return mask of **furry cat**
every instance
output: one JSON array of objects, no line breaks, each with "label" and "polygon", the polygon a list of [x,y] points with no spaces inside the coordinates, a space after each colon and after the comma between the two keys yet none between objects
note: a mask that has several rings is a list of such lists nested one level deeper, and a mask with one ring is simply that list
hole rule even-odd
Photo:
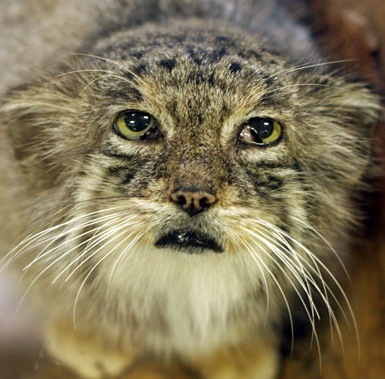
[{"label": "furry cat", "polygon": [[[52,35],[45,35],[33,45],[25,35],[26,54],[38,57],[23,63],[23,68],[39,63],[41,71],[3,96],[0,111],[1,231],[3,266],[19,270],[28,292],[43,300],[50,323],[47,329],[47,346],[51,353],[86,379],[118,375],[143,354],[151,354],[161,359],[177,359],[198,370],[206,379],[273,379],[278,374],[283,323],[293,326],[295,316],[302,313],[315,334],[316,320],[326,314],[337,329],[340,304],[348,302],[338,279],[350,245],[349,230],[357,218],[353,200],[369,162],[371,129],[378,117],[379,100],[361,84],[331,70],[336,67],[324,61],[305,26],[294,20],[285,2],[262,0],[145,0],[87,1],[80,5],[59,2],[49,14],[56,15],[59,25],[51,21]],[[62,63],[58,51],[71,51]],[[72,17],[88,20],[79,26]]]}]

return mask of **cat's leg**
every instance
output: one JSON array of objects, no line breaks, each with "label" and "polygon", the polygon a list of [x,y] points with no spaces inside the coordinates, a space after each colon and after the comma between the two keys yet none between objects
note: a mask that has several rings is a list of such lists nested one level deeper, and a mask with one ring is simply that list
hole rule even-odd
[{"label": "cat's leg", "polygon": [[53,357],[74,371],[83,378],[94,379],[105,377],[113,377],[122,373],[125,369],[131,365],[137,356],[137,352],[133,349],[131,353],[123,354],[117,351],[101,346],[90,340],[82,337],[75,334],[72,328],[66,328],[61,325],[50,325],[47,331],[47,346],[49,351]]},{"label": "cat's leg", "polygon": [[266,343],[257,343],[242,347],[238,349],[234,348],[227,349],[208,357],[193,362],[203,375],[205,379],[273,379],[277,377],[279,365],[279,356],[276,344]]}]

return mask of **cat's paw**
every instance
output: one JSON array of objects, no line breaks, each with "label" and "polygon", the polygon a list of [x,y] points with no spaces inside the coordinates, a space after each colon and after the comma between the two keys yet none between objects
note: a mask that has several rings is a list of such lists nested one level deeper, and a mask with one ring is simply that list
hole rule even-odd
[{"label": "cat's paw", "polygon": [[275,346],[267,345],[256,345],[245,347],[239,350],[232,349],[220,352],[207,359],[196,362],[197,367],[207,379],[273,379],[277,377],[279,360],[277,351]]},{"label": "cat's paw", "polygon": [[124,355],[118,352],[97,345],[88,340],[80,338],[70,331],[66,331],[61,328],[54,327],[50,327],[47,334],[47,346],[50,353],[53,357],[74,371],[83,378],[92,379],[97,379],[107,377],[114,377],[119,375],[128,367],[132,364],[135,357],[134,351],[130,354]]}]

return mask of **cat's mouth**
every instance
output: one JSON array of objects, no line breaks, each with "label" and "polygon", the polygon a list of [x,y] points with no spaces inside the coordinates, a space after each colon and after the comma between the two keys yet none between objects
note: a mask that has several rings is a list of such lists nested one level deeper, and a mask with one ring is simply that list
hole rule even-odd
[{"label": "cat's mouth", "polygon": [[155,243],[156,248],[172,248],[179,251],[191,254],[199,254],[203,253],[207,251],[212,251],[216,253],[222,253],[224,250],[222,246],[213,238],[203,233],[192,231],[180,230],[176,230],[161,236]]}]

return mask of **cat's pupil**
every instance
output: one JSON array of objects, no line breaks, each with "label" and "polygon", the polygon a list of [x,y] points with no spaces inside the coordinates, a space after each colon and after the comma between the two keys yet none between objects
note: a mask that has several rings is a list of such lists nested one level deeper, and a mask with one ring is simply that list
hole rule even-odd
[{"label": "cat's pupil", "polygon": [[139,112],[129,112],[125,115],[124,119],[127,126],[131,131],[138,132],[142,131],[146,129],[150,126],[151,122],[151,118],[152,117],[147,114]]},{"label": "cat's pupil", "polygon": [[273,120],[265,119],[254,119],[252,123],[251,124],[251,130],[255,135],[256,138],[261,140],[261,141],[269,137],[273,133],[274,129],[274,122]]}]

